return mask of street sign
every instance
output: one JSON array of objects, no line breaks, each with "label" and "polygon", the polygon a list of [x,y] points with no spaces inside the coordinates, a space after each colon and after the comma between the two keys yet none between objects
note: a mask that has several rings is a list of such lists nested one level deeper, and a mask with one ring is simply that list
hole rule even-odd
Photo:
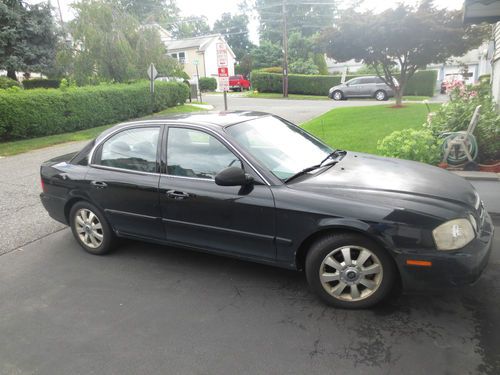
[{"label": "street sign", "polygon": [[229,72],[227,67],[219,67],[218,70],[218,76],[221,77],[227,77],[229,76]]},{"label": "street sign", "polygon": [[150,80],[154,80],[157,77],[158,73],[153,63],[151,63],[147,70],[147,73]]},{"label": "street sign", "polygon": [[219,79],[219,89],[224,92],[230,91],[229,90],[229,78],[228,76],[222,77],[224,76],[220,76]]},{"label": "street sign", "polygon": [[216,44],[217,58],[217,63],[218,67],[227,67],[228,65],[227,52],[226,45],[223,43],[218,43]]}]

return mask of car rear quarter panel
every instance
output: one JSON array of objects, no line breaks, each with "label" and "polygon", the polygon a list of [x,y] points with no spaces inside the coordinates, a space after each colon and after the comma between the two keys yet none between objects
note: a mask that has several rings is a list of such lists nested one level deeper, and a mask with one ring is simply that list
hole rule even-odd
[{"label": "car rear quarter panel", "polygon": [[41,166],[41,178],[43,182],[44,188],[42,195],[42,201],[50,214],[54,219],[67,224],[67,214],[68,202],[83,199],[88,199],[85,186],[85,178],[87,171],[87,167],[78,165],[69,164],[66,162],[60,162],[56,164],[46,163]]}]

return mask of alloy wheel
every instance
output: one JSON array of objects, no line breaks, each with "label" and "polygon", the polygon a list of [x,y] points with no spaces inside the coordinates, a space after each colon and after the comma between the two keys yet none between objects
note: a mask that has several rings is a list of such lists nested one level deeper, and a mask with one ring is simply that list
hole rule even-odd
[{"label": "alloy wheel", "polygon": [[82,208],[77,211],[75,217],[75,228],[79,238],[82,243],[86,246],[93,249],[98,248],[101,244],[103,240],[104,236],[102,225],[97,215],[90,210],[86,208]]},{"label": "alloy wheel", "polygon": [[381,91],[380,91],[376,93],[376,99],[380,101],[384,100],[385,98],[385,93]]},{"label": "alloy wheel", "polygon": [[336,100],[340,100],[342,99],[342,95],[341,93],[337,91],[337,93],[336,91],[333,95],[333,98]]},{"label": "alloy wheel", "polygon": [[323,259],[319,271],[319,275],[321,283],[326,292],[335,298],[344,301],[357,301],[365,299],[372,295],[378,289],[382,282],[383,276],[383,269],[380,260],[373,252],[366,248],[357,246],[343,246],[332,251]]}]

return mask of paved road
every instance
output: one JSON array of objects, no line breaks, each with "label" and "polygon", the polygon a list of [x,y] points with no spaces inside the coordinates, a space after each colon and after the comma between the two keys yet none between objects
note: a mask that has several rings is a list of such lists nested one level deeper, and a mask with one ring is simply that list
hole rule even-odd
[{"label": "paved road", "polygon": [[128,242],[110,256],[100,257],[87,254],[76,245],[69,230],[65,229],[8,254],[0,257],[0,374],[76,375],[81,374],[117,375],[140,374],[363,374],[500,374],[500,314],[500,273],[499,239],[486,273],[475,286],[437,296],[404,296],[371,311],[346,311],[325,307],[309,293],[302,274],[270,267],[182,250],[132,242]]},{"label": "paved road", "polygon": [[[334,108],[343,107],[363,106],[387,104],[387,102],[379,102],[372,100],[350,100],[344,101],[322,100],[267,99],[251,98],[242,97],[238,94],[230,94],[228,97],[228,110],[253,110],[273,113],[295,123],[300,124]],[[209,94],[202,97],[203,101],[214,106],[217,110],[224,110],[223,96],[220,94]]]}]

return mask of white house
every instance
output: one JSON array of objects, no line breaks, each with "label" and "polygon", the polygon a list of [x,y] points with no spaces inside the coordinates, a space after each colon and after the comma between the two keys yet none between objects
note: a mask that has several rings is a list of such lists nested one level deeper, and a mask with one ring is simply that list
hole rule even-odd
[{"label": "white house", "polygon": [[496,0],[465,0],[463,10],[464,8],[464,23],[469,24],[478,24],[482,22],[486,22],[493,25],[492,42],[491,40],[488,56],[487,55],[488,61],[491,65],[491,74],[492,94],[497,104],[497,106],[500,110],[500,1]]},{"label": "white house", "polygon": [[326,63],[328,72],[331,74],[336,73],[342,73],[347,69],[349,73],[356,73],[362,66],[363,68],[363,62],[361,61],[358,62],[353,59],[345,62],[337,62],[336,60],[329,58],[325,56]]},{"label": "white house", "polygon": [[491,50],[490,43],[487,42],[477,48],[469,51],[462,56],[449,58],[444,64],[431,64],[427,66],[427,69],[433,69],[438,71],[438,82],[441,82],[446,76],[458,74],[463,72],[466,67],[467,73],[464,79],[467,84],[472,84],[477,83],[480,77],[484,75],[491,74],[491,69],[490,58]]}]

